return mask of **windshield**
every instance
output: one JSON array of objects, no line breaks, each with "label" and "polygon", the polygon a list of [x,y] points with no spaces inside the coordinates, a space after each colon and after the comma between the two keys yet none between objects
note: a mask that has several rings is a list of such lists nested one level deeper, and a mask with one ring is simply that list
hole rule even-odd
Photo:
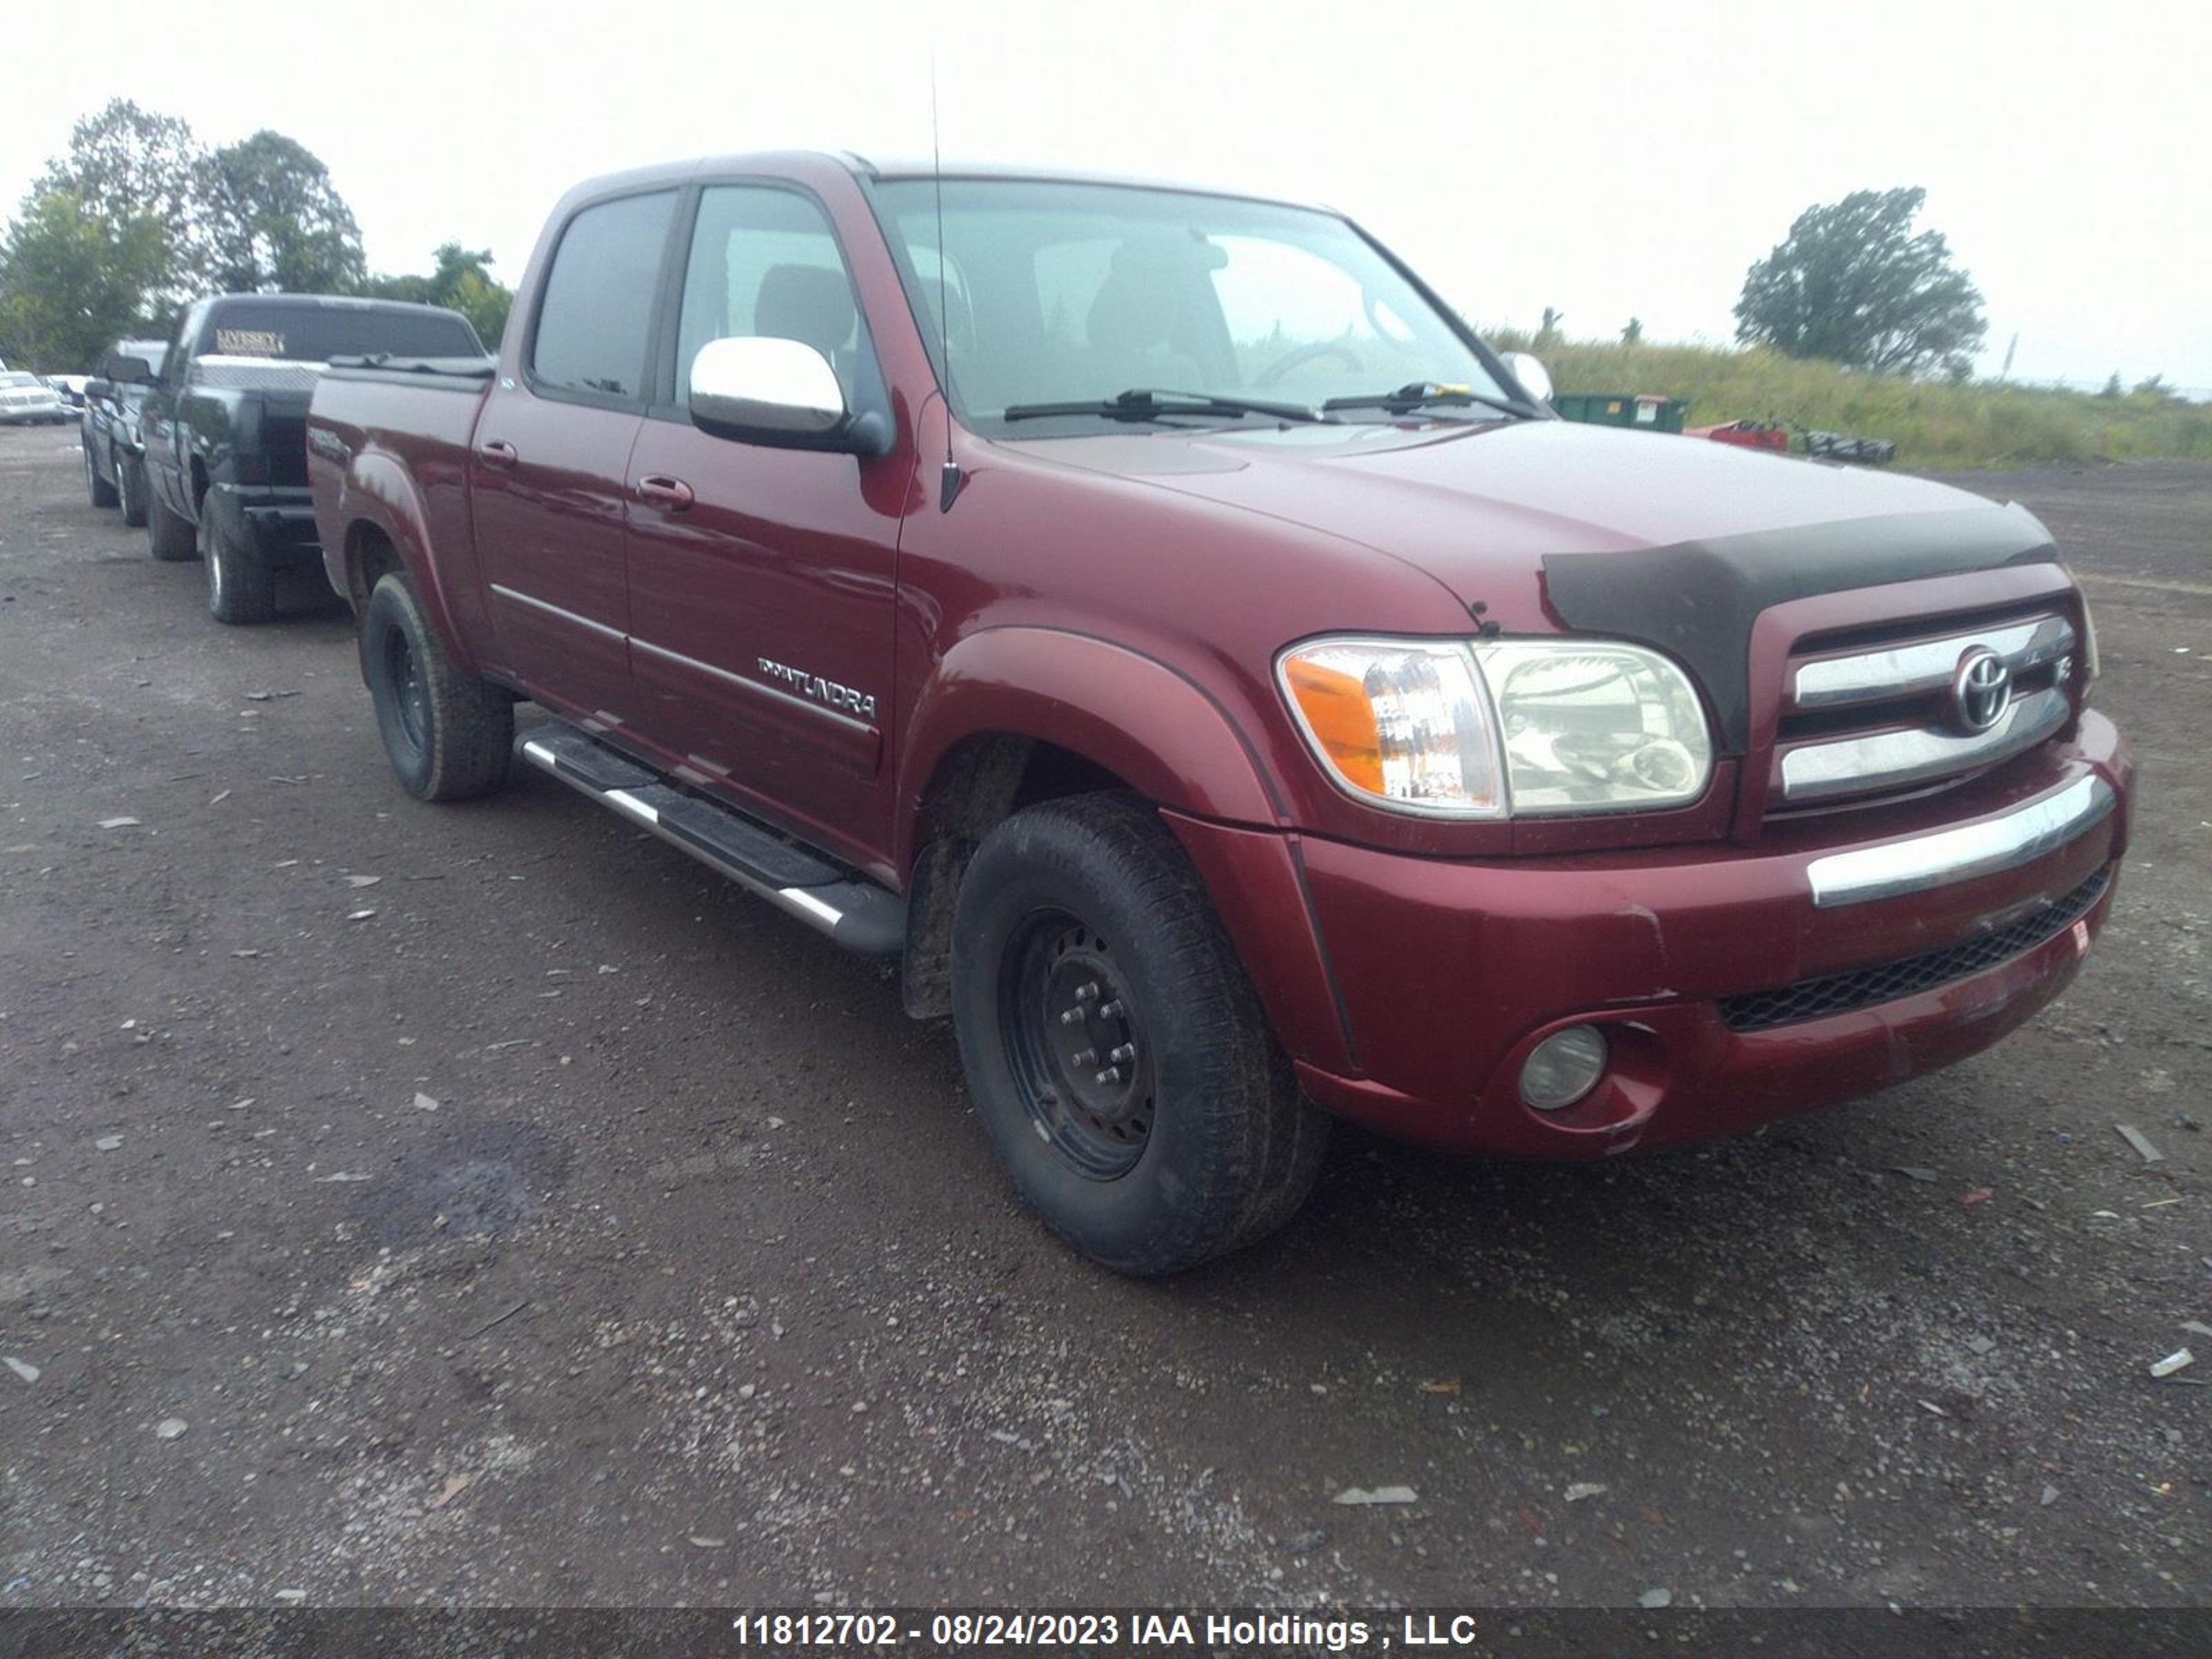
[{"label": "windshield", "polygon": [[398,356],[480,356],[483,349],[469,323],[457,313],[402,311],[363,307],[256,305],[250,303],[223,306],[211,317],[202,353],[321,362],[337,356],[387,354]]},{"label": "windshield", "polygon": [[[1094,430],[1115,416],[1073,411],[1005,423],[1008,408],[1109,401],[1135,388],[1319,409],[1328,398],[1370,397],[1420,382],[1464,388],[1487,397],[1504,395],[1474,350],[1374,246],[1343,220],[1322,212],[1253,200],[1115,185],[947,178],[942,181],[944,259],[939,262],[937,183],[924,178],[886,181],[877,188],[888,233],[904,252],[917,314],[949,355],[949,397],[963,420],[999,432]],[[1164,422],[1209,417],[1163,410]],[[1389,418],[1376,408],[1345,418]],[[1495,418],[1490,410],[1468,409],[1469,417]],[[940,284],[949,329],[939,321]]]}]

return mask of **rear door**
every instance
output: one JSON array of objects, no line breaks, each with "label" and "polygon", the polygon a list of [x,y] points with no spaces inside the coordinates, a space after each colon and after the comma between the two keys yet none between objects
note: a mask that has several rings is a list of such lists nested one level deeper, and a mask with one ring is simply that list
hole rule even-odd
[{"label": "rear door", "polygon": [[686,411],[690,362],[707,342],[728,336],[779,336],[815,346],[836,369],[849,408],[882,402],[882,377],[838,237],[814,197],[786,184],[710,184],[700,191],[684,254],[676,327],[662,365],[669,399],[647,414],[629,463],[629,599],[640,720],[663,750],[705,782],[829,845],[860,858],[881,847],[887,814],[884,726],[891,708],[896,552],[910,453],[861,459],[851,454],[768,447],[712,436],[693,426]]},{"label": "rear door", "polygon": [[627,467],[643,412],[661,275],[679,192],[667,188],[586,204],[566,224],[539,293],[516,379],[497,380],[477,422],[470,462],[475,535],[500,641],[514,670],[535,697],[593,723],[619,729],[629,723],[634,704],[628,640],[630,622],[624,546]]}]

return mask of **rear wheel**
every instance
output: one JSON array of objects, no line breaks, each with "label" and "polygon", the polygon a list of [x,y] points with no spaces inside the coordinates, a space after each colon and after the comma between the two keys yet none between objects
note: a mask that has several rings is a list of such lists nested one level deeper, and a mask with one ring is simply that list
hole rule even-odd
[{"label": "rear wheel", "polygon": [[1150,1276],[1183,1269],[1258,1240],[1288,1219],[1312,1187],[1327,1139],[1328,1120],[1301,1097],[1246,974],[1198,878],[1152,806],[1116,792],[1049,802],[1010,817],[988,836],[964,875],[957,901],[951,966],[955,1018],[965,1068],[987,1132],[1024,1200],[1077,1249],[1119,1272]]},{"label": "rear wheel", "polygon": [[363,616],[362,641],[362,666],[376,712],[379,730],[395,773],[410,792],[426,801],[453,801],[493,793],[507,781],[514,737],[513,699],[504,690],[455,669],[431,628],[406,575],[395,572],[379,579]]},{"label": "rear wheel", "polygon": [[86,443],[82,449],[88,500],[92,507],[102,508],[114,507],[118,503],[116,487],[101,477],[90,445]]},{"label": "rear wheel", "polygon": [[199,543],[206,580],[209,612],[218,622],[234,626],[267,623],[276,617],[275,574],[247,549],[218,529],[212,514],[204,513],[199,527]]},{"label": "rear wheel", "polygon": [[178,562],[194,557],[198,550],[195,529],[191,522],[169,509],[159,497],[149,491],[147,523],[149,550],[155,559],[167,562]]}]

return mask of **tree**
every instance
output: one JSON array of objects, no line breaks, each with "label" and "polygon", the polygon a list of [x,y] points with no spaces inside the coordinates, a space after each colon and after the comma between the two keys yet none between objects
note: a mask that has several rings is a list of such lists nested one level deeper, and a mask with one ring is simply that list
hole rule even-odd
[{"label": "tree", "polygon": [[146,110],[128,99],[116,98],[98,112],[76,121],[65,154],[51,161],[33,189],[30,200],[58,191],[74,195],[87,211],[119,226],[142,216],[155,222],[163,244],[159,265],[150,292],[160,301],[175,305],[193,296],[205,286],[209,264],[208,226],[214,183],[211,158],[185,121]]},{"label": "tree", "polygon": [[1981,295],[1966,272],[1954,266],[1945,239],[1934,230],[1913,234],[1911,225],[1926,197],[1919,187],[1854,192],[1836,204],[1810,207],[1792,223],[1788,239],[1749,269],[1735,311],[1739,341],[1769,344],[1792,357],[1825,359],[1863,370],[1912,374],[1968,367],[1986,331]]},{"label": "tree", "polygon": [[2124,395],[2124,386],[2120,374],[2115,370],[2097,396],[2107,399],[2118,399]]},{"label": "tree", "polygon": [[149,294],[161,278],[169,247],[162,224],[143,212],[118,220],[100,213],[74,191],[49,190],[32,196],[0,243],[0,358],[40,373],[72,373],[89,370],[109,343],[138,319]]},{"label": "tree", "polygon": [[2135,384],[2131,394],[2139,398],[2174,398],[2177,395],[2161,375],[2154,374]]},{"label": "tree", "polygon": [[1632,346],[1640,343],[1643,336],[1643,325],[1638,318],[1632,316],[1621,330],[1621,343],[1625,345]]},{"label": "tree", "polygon": [[228,290],[346,293],[359,289],[367,277],[359,226],[320,160],[294,139],[267,129],[215,152],[212,238],[216,284]]},{"label": "tree", "polygon": [[489,274],[493,258],[489,251],[468,250],[457,242],[447,242],[435,250],[434,270],[428,275],[380,275],[369,278],[361,290],[370,296],[442,306],[465,315],[488,347],[497,348],[514,295]]}]

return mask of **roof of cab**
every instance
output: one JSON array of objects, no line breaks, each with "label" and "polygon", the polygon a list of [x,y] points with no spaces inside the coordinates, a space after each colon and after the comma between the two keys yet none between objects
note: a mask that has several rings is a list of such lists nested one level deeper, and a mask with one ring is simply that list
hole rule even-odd
[{"label": "roof of cab", "polygon": [[1260,202],[1331,213],[1336,210],[1316,203],[1216,185],[1054,167],[950,161],[939,165],[927,159],[878,161],[852,152],[791,150],[707,155],[650,164],[585,179],[566,194],[564,203],[636,188],[688,183],[703,178],[749,174],[801,176],[834,167],[866,183],[933,178],[1115,185]]}]

